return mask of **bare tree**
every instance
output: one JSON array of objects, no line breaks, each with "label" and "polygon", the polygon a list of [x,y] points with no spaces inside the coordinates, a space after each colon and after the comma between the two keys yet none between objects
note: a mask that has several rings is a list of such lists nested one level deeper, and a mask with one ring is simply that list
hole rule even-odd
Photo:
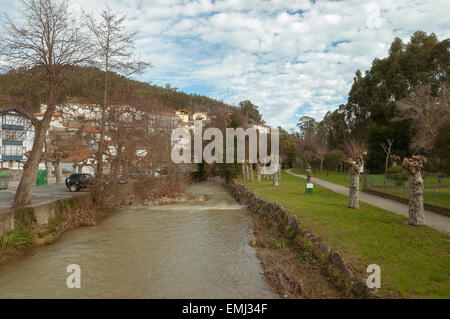
[{"label": "bare tree", "polygon": [[96,195],[100,188],[100,183],[103,172],[103,158],[106,117],[106,109],[108,106],[108,90],[109,86],[108,79],[109,72],[114,72],[129,76],[134,74],[143,72],[150,64],[136,58],[134,54],[135,44],[133,39],[137,33],[133,32],[127,32],[125,25],[126,16],[113,12],[108,6],[100,12],[100,16],[98,20],[92,15],[86,14],[89,29],[94,37],[94,41],[93,45],[98,53],[96,58],[96,62],[99,67],[105,71],[104,86],[104,96],[102,108],[102,113],[100,129],[100,137],[98,151],[98,164],[96,169],[97,183],[94,191]]},{"label": "bare tree", "polygon": [[384,151],[386,155],[385,166],[385,176],[387,176],[388,166],[391,153],[392,149],[392,145],[394,141],[394,139],[389,139],[388,137],[386,145],[384,142],[380,143],[380,144]]},{"label": "bare tree", "polygon": [[82,64],[88,61],[88,37],[80,31],[79,24],[74,15],[68,8],[68,1],[62,0],[23,0],[19,18],[6,17],[2,24],[3,31],[0,35],[0,55],[2,66],[7,70],[20,68],[26,70],[37,68],[43,75],[48,86],[47,101],[47,108],[42,120],[38,121],[34,117],[29,117],[34,124],[36,132],[33,146],[29,157],[24,166],[23,174],[15,195],[13,207],[23,206],[30,203],[32,194],[32,186],[37,176],[37,172],[43,149],[45,137],[58,101],[58,95],[57,91],[62,79],[63,72],[69,67]]},{"label": "bare tree", "polygon": [[315,154],[316,158],[320,161],[320,172],[322,173],[323,164],[325,157],[328,152],[328,146],[324,143],[319,143],[321,144],[317,144],[315,150]]},{"label": "bare tree", "polygon": [[365,150],[364,142],[355,138],[351,138],[345,143],[347,151],[349,157],[347,161],[349,168],[349,201],[348,206],[349,208],[358,209],[359,207],[359,190],[360,174],[360,170],[364,163],[364,157],[367,153]]},{"label": "bare tree", "polygon": [[448,122],[450,118],[450,85],[446,82],[442,82],[438,84],[426,84],[419,87],[411,93],[405,98],[396,103],[399,113],[397,120],[402,120],[407,119],[413,121],[416,128],[417,132],[411,141],[410,148],[412,152],[430,152],[433,145],[433,142],[437,134],[437,129],[444,123]]},{"label": "bare tree", "polygon": [[62,183],[62,170],[61,163],[62,159],[66,158],[69,154],[73,152],[87,149],[83,142],[81,134],[82,126],[78,131],[74,133],[63,130],[64,131],[56,130],[49,130],[45,142],[46,146],[45,153],[42,155],[46,162],[51,162],[55,170],[56,183]]}]

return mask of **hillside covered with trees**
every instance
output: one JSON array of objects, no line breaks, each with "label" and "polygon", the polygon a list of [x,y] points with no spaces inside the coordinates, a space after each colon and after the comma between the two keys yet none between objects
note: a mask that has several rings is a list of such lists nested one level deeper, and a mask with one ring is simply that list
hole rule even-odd
[{"label": "hillside covered with trees", "polygon": [[[162,87],[139,81],[111,72],[110,77],[109,95],[112,99],[112,103],[123,104],[132,104],[150,98],[154,107],[168,111],[182,108],[187,110],[210,111],[221,109],[231,109],[232,106],[217,100],[201,95],[182,92],[168,85]],[[31,70],[17,70],[0,75],[0,106],[11,106],[16,103],[30,103],[38,109],[40,103],[44,103],[47,96],[46,82],[38,67]],[[103,101],[104,79],[104,71],[94,67],[83,67],[78,66],[68,68],[63,72],[64,80],[59,92],[59,103],[74,103],[99,104]],[[43,81],[38,81],[41,76]]]}]

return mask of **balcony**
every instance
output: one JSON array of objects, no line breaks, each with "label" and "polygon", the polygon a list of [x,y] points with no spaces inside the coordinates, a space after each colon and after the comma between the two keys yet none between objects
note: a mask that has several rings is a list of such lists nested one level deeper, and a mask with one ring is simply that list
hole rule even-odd
[{"label": "balcony", "polygon": [[3,161],[11,160],[16,161],[21,161],[23,160],[23,156],[22,155],[18,156],[20,155],[3,155],[2,158]]},{"label": "balcony", "polygon": [[2,143],[4,145],[17,145],[21,146],[23,145],[23,141],[21,140],[3,140]]},{"label": "balcony", "polygon": [[23,131],[24,129],[24,125],[8,124],[2,124],[2,129],[6,130],[10,129],[8,130],[16,130]]}]

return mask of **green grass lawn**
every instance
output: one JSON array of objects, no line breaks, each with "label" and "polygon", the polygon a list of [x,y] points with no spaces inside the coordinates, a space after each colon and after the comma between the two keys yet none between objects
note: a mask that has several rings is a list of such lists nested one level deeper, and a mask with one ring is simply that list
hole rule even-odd
[{"label": "green grass lawn", "polygon": [[[349,176],[347,172],[345,170],[344,172],[330,171],[324,170],[321,172],[318,170],[313,170],[312,172],[312,176],[332,183],[347,187],[349,187]],[[292,172],[299,174],[305,175],[306,177],[306,170],[304,169],[292,169]]]},{"label": "green grass lawn", "polygon": [[428,227],[414,227],[406,225],[407,219],[403,216],[383,210],[365,203],[361,203],[361,208],[357,210],[347,208],[348,197],[338,194],[319,186],[315,185],[313,195],[305,195],[305,180],[282,172],[282,181],[278,187],[273,186],[271,181],[263,180],[262,183],[239,180],[268,200],[280,202],[290,214],[296,214],[301,220],[304,226],[323,238],[323,240],[338,249],[354,270],[366,277],[365,270],[368,264],[378,264],[381,268],[381,292],[383,296],[391,296],[429,298],[450,298],[450,236]]},{"label": "green grass lawn", "polygon": [[[401,197],[408,198],[408,182],[404,181],[405,189],[404,191],[403,186],[397,186],[393,180],[384,181],[384,175],[380,174],[369,174],[366,176],[368,183],[368,185],[379,188],[379,191],[383,191],[390,194],[396,195]],[[424,188],[424,202],[430,204],[450,208],[450,188],[437,188],[436,193],[436,203],[435,201],[434,188]],[[312,175],[314,177],[336,184],[347,187],[349,187],[349,177],[347,172],[340,172],[323,170],[321,174],[320,170],[315,170]],[[431,187],[437,184],[437,176],[423,178],[425,187]],[[306,175],[306,171],[303,169],[293,169],[292,172],[299,174]],[[361,179],[360,186],[360,190],[362,189],[363,183]],[[447,186],[450,180],[449,178],[445,181]]]}]

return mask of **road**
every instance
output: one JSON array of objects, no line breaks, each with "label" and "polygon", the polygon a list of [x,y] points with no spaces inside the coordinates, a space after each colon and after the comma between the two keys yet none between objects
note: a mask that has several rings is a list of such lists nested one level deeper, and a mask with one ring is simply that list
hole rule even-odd
[{"label": "road", "polygon": [[[32,196],[32,204],[41,203],[53,200],[70,197],[80,193],[70,193],[64,184],[57,184],[53,177],[49,179],[49,185],[45,185],[33,187]],[[9,209],[12,205],[18,184],[18,181],[10,182],[9,188],[5,190],[0,190],[0,213]]]},{"label": "road", "polygon": [[[408,205],[384,198],[362,192],[359,192],[359,200],[386,210],[408,217]],[[450,218],[425,209],[425,224],[440,231],[450,233]],[[349,188],[313,177],[312,178],[312,182],[338,193],[348,196],[349,192]],[[306,176],[294,173],[289,169],[285,172],[291,175],[306,179]]]}]

